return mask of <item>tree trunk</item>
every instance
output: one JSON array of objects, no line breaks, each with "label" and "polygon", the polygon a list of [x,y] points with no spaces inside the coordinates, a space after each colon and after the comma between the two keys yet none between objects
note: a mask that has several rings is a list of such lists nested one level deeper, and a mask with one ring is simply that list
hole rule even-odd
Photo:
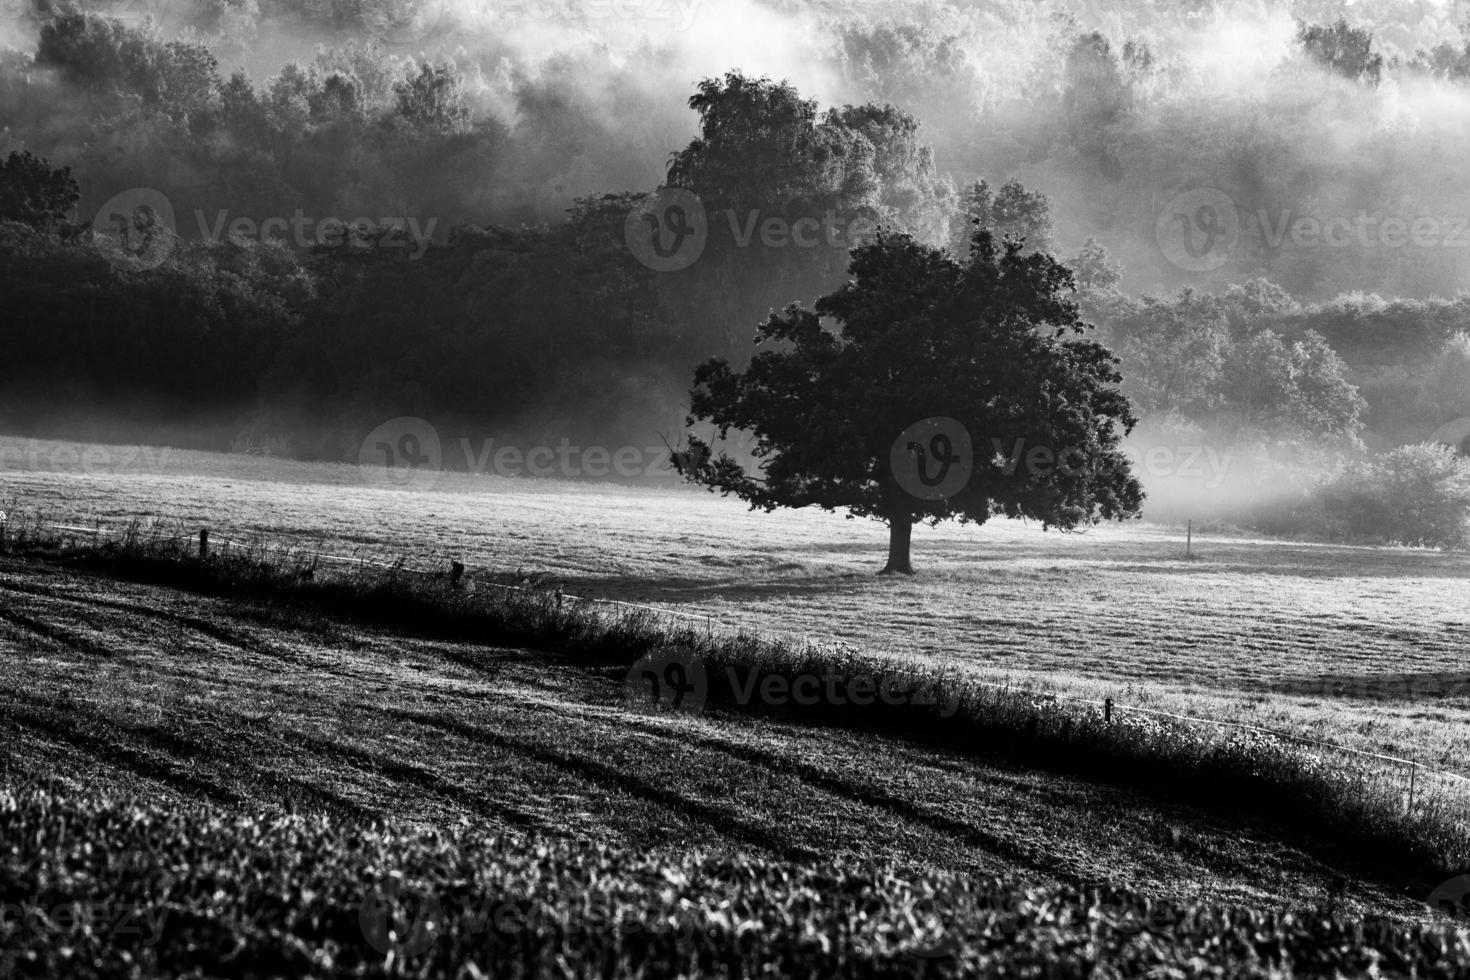
[{"label": "tree trunk", "polygon": [[879,575],[899,574],[910,575],[914,574],[910,561],[910,556],[912,529],[912,520],[906,515],[901,517],[896,517],[889,520],[890,534],[889,552],[887,564]]}]

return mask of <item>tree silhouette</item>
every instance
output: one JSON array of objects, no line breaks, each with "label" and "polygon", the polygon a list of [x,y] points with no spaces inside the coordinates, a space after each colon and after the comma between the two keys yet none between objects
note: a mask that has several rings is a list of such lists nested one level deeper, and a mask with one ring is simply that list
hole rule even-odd
[{"label": "tree silhouette", "polygon": [[[746,500],[755,509],[814,506],[884,521],[890,528],[889,557],[883,573],[912,573],[910,546],[913,523],[952,520],[980,523],[998,514],[1066,528],[1137,515],[1143,494],[1118,446],[1135,421],[1111,352],[1088,337],[1071,297],[1072,273],[1046,254],[1024,254],[1015,239],[998,248],[990,231],[980,228],[965,262],[905,235],[884,233],[852,253],[849,284],[817,301],[812,311],[795,305],[771,316],[759,331],[758,344],[782,346],[759,351],[742,374],[718,357],[697,368],[688,425],[712,422],[720,440],[736,429],[754,436],[755,471],[693,434],[673,464],[688,481]],[[824,327],[823,317],[837,321],[836,332]]]}]

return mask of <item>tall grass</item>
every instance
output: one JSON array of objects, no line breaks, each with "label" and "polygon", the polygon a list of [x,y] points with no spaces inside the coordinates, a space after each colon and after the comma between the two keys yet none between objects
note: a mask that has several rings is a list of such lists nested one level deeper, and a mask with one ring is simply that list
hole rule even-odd
[{"label": "tall grass", "polygon": [[1326,911],[1260,912],[1156,901],[1116,886],[1034,887],[946,871],[925,872],[839,860],[813,867],[751,856],[639,853],[586,841],[481,836],[459,828],[429,829],[290,815],[243,815],[200,805],[175,806],[35,785],[0,788],[0,976],[41,977],[722,977],[1107,977],[1462,976],[1470,947],[1449,925],[1352,918]]}]

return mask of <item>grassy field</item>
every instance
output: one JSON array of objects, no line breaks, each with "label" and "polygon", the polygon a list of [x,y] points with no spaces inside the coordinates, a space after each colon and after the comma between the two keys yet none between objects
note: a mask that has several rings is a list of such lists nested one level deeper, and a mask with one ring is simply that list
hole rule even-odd
[{"label": "grassy field", "polygon": [[[577,961],[569,973],[734,969],[759,954],[814,972],[943,975],[1053,969],[1054,975],[1317,972],[1452,975],[1467,954],[1460,933],[1424,923],[1429,880],[1405,860],[1334,843],[1258,798],[1223,807],[1118,773],[1032,765],[988,744],[930,744],[898,733],[710,707],[698,714],[650,713],[626,695],[622,668],[592,670],[542,646],[392,628],[311,605],[106,574],[104,565],[0,557],[0,825],[17,841],[0,904],[25,913],[0,924],[0,974],[115,973],[121,952],[145,975],[174,972],[179,948],[252,950],[277,958],[271,972],[393,973],[403,969],[354,917],[378,883],[396,874],[443,905],[443,939],[407,972],[489,974],[513,964],[565,962],[588,908],[569,897],[599,881],[664,929],[634,942],[602,922],[596,963]],[[115,527],[156,518],[169,534],[211,527],[217,552],[230,539],[445,568],[452,558],[470,565],[465,594],[533,577],[574,594],[651,602],[774,635],[832,637],[902,665],[939,664],[966,677],[1277,725],[1454,766],[1467,746],[1466,558],[1456,555],[1197,536],[1189,558],[1176,530],[1138,525],[1065,536],[1011,524],[919,531],[913,580],[878,579],[883,529],[825,514],[751,514],[737,503],[670,487],[639,489],[446,476],[431,490],[388,489],[355,468],[175,452],[166,455],[0,440],[0,503],[11,535],[34,519]],[[100,905],[157,876],[177,880],[164,847],[123,883],[119,863],[75,854],[57,814],[117,849],[146,828],[194,842],[183,893],[139,892],[133,905],[176,923],[162,942],[138,950],[93,931],[59,946],[54,907]],[[508,938],[485,926],[484,906],[511,901],[560,926]],[[1138,927],[1164,902],[1189,905],[1188,922]],[[1418,795],[1470,802],[1460,788],[1419,780]],[[490,852],[510,876],[488,881],[474,863]],[[302,840],[323,847],[322,868],[301,867]],[[230,955],[205,972],[252,975]],[[208,897],[214,874],[231,881],[228,899]],[[755,941],[735,910],[763,924]]]},{"label": "grassy field", "polygon": [[573,976],[651,973],[942,976],[1089,976],[1350,974],[1452,976],[1470,953],[1461,932],[1436,922],[1372,852],[1332,846],[1314,829],[1290,830],[1257,805],[1206,812],[1161,794],[1010,763],[983,746],[951,751],[903,738],[709,708],[700,714],[650,712],[625,694],[620,670],[598,671],[532,650],[432,639],[355,623],[300,603],[219,596],[118,579],[32,559],[0,558],[0,834],[12,845],[0,855],[0,972],[7,976],[96,975],[502,975],[532,969]]},{"label": "grassy field", "polygon": [[1180,529],[1131,524],[1066,535],[1001,520],[988,526],[916,529],[914,580],[877,579],[886,538],[882,526],[819,512],[752,513],[735,501],[677,488],[633,488],[445,474],[431,490],[384,488],[380,472],[252,457],[34,442],[0,438],[0,509],[119,528],[141,516],[189,531],[205,526],[224,537],[443,566],[453,557],[486,574],[546,573],[571,593],[656,603],[756,630],[842,639],[874,654],[962,663],[979,672],[1127,703],[1269,725],[1458,770],[1470,749],[1470,556],[1408,549],[1346,547],[1199,535],[1188,558]]}]

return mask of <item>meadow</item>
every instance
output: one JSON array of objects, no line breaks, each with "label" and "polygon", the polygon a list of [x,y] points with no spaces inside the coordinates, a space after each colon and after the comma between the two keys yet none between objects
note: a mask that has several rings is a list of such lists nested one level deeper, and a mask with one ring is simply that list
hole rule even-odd
[{"label": "meadow", "polygon": [[[381,472],[263,458],[0,441],[0,653],[0,828],[24,845],[5,856],[1,968],[20,975],[315,974],[477,976],[553,966],[571,975],[682,971],[734,975],[779,967],[789,975],[1157,975],[1159,970],[1246,976],[1320,972],[1453,975],[1467,954],[1462,932],[1425,912],[1429,890],[1458,867],[1467,792],[1420,776],[1417,810],[1400,812],[1393,797],[1356,831],[1320,821],[1352,810],[1352,795],[1305,796],[1251,761],[1277,757],[1245,740],[1176,749],[1178,735],[1131,727],[1124,704],[1247,720],[1453,766],[1464,741],[1465,557],[1429,551],[1337,547],[1200,534],[1140,523],[1065,536],[1009,523],[918,531],[914,579],[878,578],[884,529],[831,514],[751,513],[738,503],[668,485],[633,487],[443,475],[428,489],[384,486]],[[699,712],[653,712],[628,695],[620,653],[674,623],[716,655],[730,623],[798,656],[815,640],[829,663],[927,667],[957,680],[1014,685],[994,701],[964,705],[942,735],[896,716],[737,710],[728,697]],[[113,903],[157,925],[150,942],[82,927],[54,912]],[[653,604],[694,618],[618,613],[590,634],[555,591]],[[23,544],[38,522],[131,531],[153,563],[96,551],[94,535],[54,529],[47,544]],[[541,626],[516,632],[494,618],[499,585],[522,586]],[[1101,728],[1097,706],[1069,715],[1030,692],[1118,699],[1120,722]],[[432,902],[435,942],[408,950],[427,906],[399,900],[398,888]],[[190,565],[190,536],[211,529],[212,564]],[[258,565],[277,583],[275,594],[229,576]],[[313,551],[383,562],[358,569],[311,559]],[[1389,849],[1371,845],[1373,827],[1409,832]],[[455,559],[469,566],[458,591],[445,573]],[[78,851],[76,827],[104,846]]]},{"label": "meadow", "polygon": [[0,508],[61,523],[122,529],[135,520],[154,521],[183,534],[208,526],[214,537],[443,569],[454,559],[499,582],[543,575],[571,594],[654,604],[763,634],[845,641],[872,655],[953,663],[998,682],[1014,680],[1080,696],[1273,727],[1457,770],[1470,749],[1470,671],[1462,656],[1470,644],[1470,556],[1429,550],[1338,546],[1195,533],[1187,556],[1184,529],[1131,522],[1067,535],[1009,521],[915,529],[914,579],[877,578],[887,534],[879,524],[816,511],[753,513],[737,501],[677,486],[671,475],[639,487],[442,473],[430,487],[396,488],[381,471],[249,456],[64,444],[0,437]]}]

